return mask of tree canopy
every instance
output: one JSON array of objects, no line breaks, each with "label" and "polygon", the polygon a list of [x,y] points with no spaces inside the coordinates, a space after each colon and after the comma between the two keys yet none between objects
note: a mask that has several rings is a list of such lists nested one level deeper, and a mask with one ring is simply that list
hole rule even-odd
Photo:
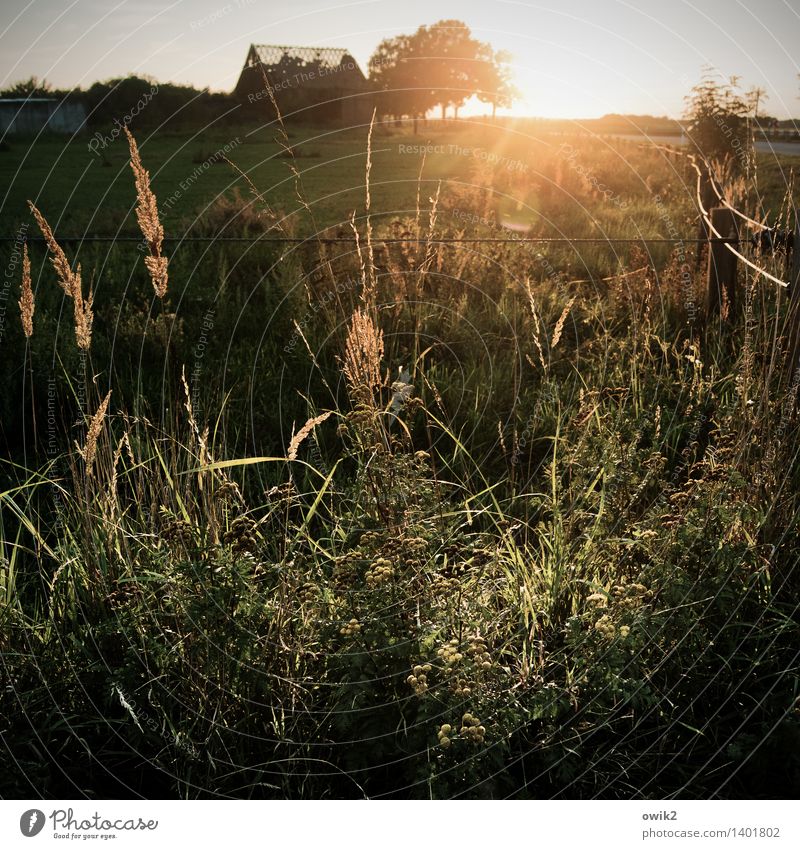
[{"label": "tree canopy", "polygon": [[369,61],[370,79],[379,93],[378,108],[384,115],[420,117],[438,105],[444,116],[448,107],[458,109],[474,94],[483,102],[492,103],[493,107],[510,105],[516,95],[507,65],[509,55],[494,51],[490,44],[475,39],[466,24],[457,20],[442,20],[430,26],[420,26],[415,33],[382,40]]}]

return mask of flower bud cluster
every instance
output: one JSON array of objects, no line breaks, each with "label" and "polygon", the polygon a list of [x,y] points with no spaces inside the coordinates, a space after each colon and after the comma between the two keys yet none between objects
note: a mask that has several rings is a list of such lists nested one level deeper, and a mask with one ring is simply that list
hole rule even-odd
[{"label": "flower bud cluster", "polygon": [[459,678],[457,678],[451,684],[453,692],[456,696],[465,697],[471,695],[471,689],[467,680]]},{"label": "flower bud cluster", "polygon": [[390,561],[383,558],[379,558],[371,565],[366,574],[366,583],[368,587],[374,587],[390,580],[395,576],[395,571]]},{"label": "flower bud cluster", "polygon": [[361,632],[361,626],[357,619],[353,618],[341,628],[339,633],[344,636],[353,636]]},{"label": "flower bud cluster", "polygon": [[412,674],[406,679],[407,683],[414,689],[415,694],[421,696],[428,690],[428,683],[427,674],[431,672],[431,665],[428,664],[414,666]]},{"label": "flower bud cluster", "polygon": [[484,741],[486,730],[478,718],[469,713],[465,713],[462,718],[462,725],[460,729],[461,735],[476,745],[481,745]]},{"label": "flower bud cluster", "polygon": [[447,666],[451,666],[459,662],[463,659],[463,655],[459,650],[459,642],[457,639],[453,639],[447,644],[446,644],[437,651],[437,654]]},{"label": "flower bud cluster", "polygon": [[443,748],[448,748],[451,744],[452,726],[449,724],[443,724],[440,728],[437,734],[439,745]]},{"label": "flower bud cluster", "polygon": [[594,627],[599,633],[608,639],[613,639],[616,629],[612,619],[609,615],[606,614],[602,616],[595,622]]},{"label": "flower bud cluster", "polygon": [[466,653],[470,656],[477,668],[487,671],[491,669],[492,665],[491,655],[487,650],[485,639],[479,636],[470,638],[470,646]]}]

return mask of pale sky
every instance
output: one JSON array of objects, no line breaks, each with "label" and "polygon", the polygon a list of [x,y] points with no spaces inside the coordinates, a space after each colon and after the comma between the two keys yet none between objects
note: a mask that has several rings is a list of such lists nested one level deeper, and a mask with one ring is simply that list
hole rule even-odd
[{"label": "pale sky", "polygon": [[525,96],[514,112],[551,117],[594,117],[613,112],[680,116],[686,91],[698,80],[702,66],[710,63],[726,75],[740,75],[742,87],[763,86],[770,96],[762,110],[783,119],[800,113],[798,78],[800,51],[800,0],[557,0],[361,0],[338,3],[309,0],[180,0],[164,3],[135,0],[3,0],[0,9],[0,88],[35,74],[59,87],[88,86],[92,81],[133,73],[225,91],[234,86],[250,43],[346,47],[365,68],[378,41],[448,17],[465,21],[476,37],[513,54],[517,85]]}]

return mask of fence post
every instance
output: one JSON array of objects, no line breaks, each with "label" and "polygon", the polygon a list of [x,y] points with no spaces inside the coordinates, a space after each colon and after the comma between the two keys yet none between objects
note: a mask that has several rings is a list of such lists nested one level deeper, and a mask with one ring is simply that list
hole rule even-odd
[{"label": "fence post", "polygon": [[[716,199],[710,177],[704,168],[700,178],[700,187],[699,191],[702,207],[708,212]],[[699,271],[702,261],[702,243],[707,241],[710,237],[710,232],[704,216],[701,211],[699,221],[697,238],[698,242],[696,258],[696,267]]]},{"label": "fence post", "polygon": [[724,207],[711,209],[711,225],[720,237],[715,236],[710,230],[707,272],[707,285],[706,314],[708,318],[721,312],[723,301],[727,303],[728,317],[733,318],[736,308],[737,257],[724,244],[738,238],[737,222],[733,211]]},{"label": "fence post", "polygon": [[788,341],[788,366],[790,379],[793,379],[794,373],[798,366],[798,358],[800,354],[800,218],[796,214],[792,248],[792,258],[789,282]]}]

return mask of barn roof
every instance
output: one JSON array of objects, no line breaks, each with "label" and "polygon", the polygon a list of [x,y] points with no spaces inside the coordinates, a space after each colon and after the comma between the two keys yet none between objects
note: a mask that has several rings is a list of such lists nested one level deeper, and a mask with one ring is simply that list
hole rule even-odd
[{"label": "barn roof", "polygon": [[331,68],[335,68],[341,65],[346,58],[352,59],[345,48],[273,45],[262,45],[252,44],[251,50],[260,62],[266,65],[278,65],[286,57],[303,63],[324,66]]},{"label": "barn roof", "polygon": [[315,86],[325,88],[345,85],[361,90],[366,84],[366,77],[353,56],[345,48],[251,44],[249,48],[243,71],[260,66],[266,70],[272,80],[292,78],[303,73],[309,73],[315,80]]}]

